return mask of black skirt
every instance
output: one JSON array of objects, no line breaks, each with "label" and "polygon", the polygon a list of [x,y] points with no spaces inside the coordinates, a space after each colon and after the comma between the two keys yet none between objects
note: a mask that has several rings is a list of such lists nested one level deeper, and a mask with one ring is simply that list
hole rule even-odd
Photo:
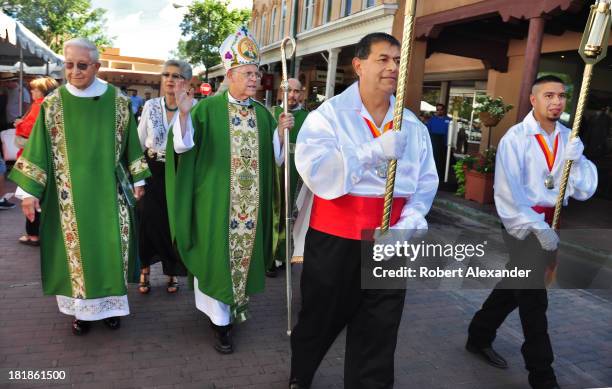
[{"label": "black skirt", "polygon": [[139,254],[141,265],[144,268],[161,261],[164,275],[183,276],[187,275],[187,271],[171,241],[167,208],[165,188],[165,163],[151,158],[145,152],[145,157],[152,175],[146,181],[145,194],[138,203],[139,225]]}]

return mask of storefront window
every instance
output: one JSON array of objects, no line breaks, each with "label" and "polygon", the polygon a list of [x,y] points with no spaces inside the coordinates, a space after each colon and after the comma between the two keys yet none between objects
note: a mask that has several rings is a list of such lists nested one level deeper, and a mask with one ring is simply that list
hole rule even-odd
[{"label": "storefront window", "polygon": [[[477,82],[471,81],[469,82],[462,82],[463,86],[451,86],[449,96],[449,105],[448,112],[450,117],[452,117],[455,109],[458,114],[458,131],[464,132],[467,139],[468,147],[468,151],[474,151],[478,149],[478,145],[483,141],[482,136],[482,130],[479,118],[474,112],[477,97],[486,95],[486,91],[482,82]],[[485,143],[489,140],[484,139]]]},{"label": "storefront window", "polygon": [[[477,97],[486,95],[486,81],[460,81],[449,81],[448,99],[447,104],[445,103],[449,119],[453,118],[454,109],[458,112],[458,130],[461,134],[461,138],[465,137],[467,140],[467,147],[457,147],[458,150],[465,151],[470,153],[477,152],[482,138],[482,134],[479,117],[474,114],[474,107]],[[444,100],[439,97],[442,91],[442,82],[426,82],[423,86],[423,90],[420,115],[423,121],[427,122],[431,116],[435,114],[435,107],[438,102]],[[487,142],[486,136],[484,141]]]}]

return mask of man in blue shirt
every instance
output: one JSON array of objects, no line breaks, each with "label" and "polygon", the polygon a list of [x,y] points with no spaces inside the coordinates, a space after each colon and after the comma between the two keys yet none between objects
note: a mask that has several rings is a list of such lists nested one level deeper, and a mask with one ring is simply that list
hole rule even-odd
[{"label": "man in blue shirt", "polygon": [[431,138],[433,154],[439,178],[440,177],[444,177],[445,157],[446,153],[448,128],[450,121],[446,113],[446,108],[444,104],[438,103],[436,106],[436,112],[434,116],[432,116],[426,124]]},{"label": "man in blue shirt", "polygon": [[132,96],[130,97],[132,106],[132,111],[134,115],[138,115],[139,110],[141,106],[143,106],[144,102],[143,98],[139,96],[137,90],[132,90]]}]

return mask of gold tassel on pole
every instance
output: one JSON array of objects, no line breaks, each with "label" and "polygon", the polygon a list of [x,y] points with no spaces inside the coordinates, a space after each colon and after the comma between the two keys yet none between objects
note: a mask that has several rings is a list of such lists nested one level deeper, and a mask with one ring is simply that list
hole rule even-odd
[{"label": "gold tassel on pole", "polygon": [[[408,67],[410,60],[414,30],[416,4],[416,0],[406,1],[406,7],[401,48],[400,66],[396,94],[396,99],[394,108],[393,131],[400,131],[403,116],[405,87],[408,75]],[[390,217],[392,205],[396,171],[397,164],[397,160],[391,160],[388,165],[383,214],[381,225],[381,233],[383,234],[388,231],[390,224]]]}]

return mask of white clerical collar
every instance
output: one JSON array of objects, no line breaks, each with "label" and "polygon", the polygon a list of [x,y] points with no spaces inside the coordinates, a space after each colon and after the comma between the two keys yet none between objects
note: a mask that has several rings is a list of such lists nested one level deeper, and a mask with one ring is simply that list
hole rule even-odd
[{"label": "white clerical collar", "polygon": [[251,103],[251,99],[250,97],[244,100],[239,100],[233,97],[228,90],[228,100],[230,103],[245,106],[249,106],[253,103]]},{"label": "white clerical collar", "polygon": [[66,88],[71,95],[78,97],[95,97],[100,96],[106,92],[108,85],[108,83],[96,77],[90,86],[84,89],[79,89],[69,83],[66,84]]}]

